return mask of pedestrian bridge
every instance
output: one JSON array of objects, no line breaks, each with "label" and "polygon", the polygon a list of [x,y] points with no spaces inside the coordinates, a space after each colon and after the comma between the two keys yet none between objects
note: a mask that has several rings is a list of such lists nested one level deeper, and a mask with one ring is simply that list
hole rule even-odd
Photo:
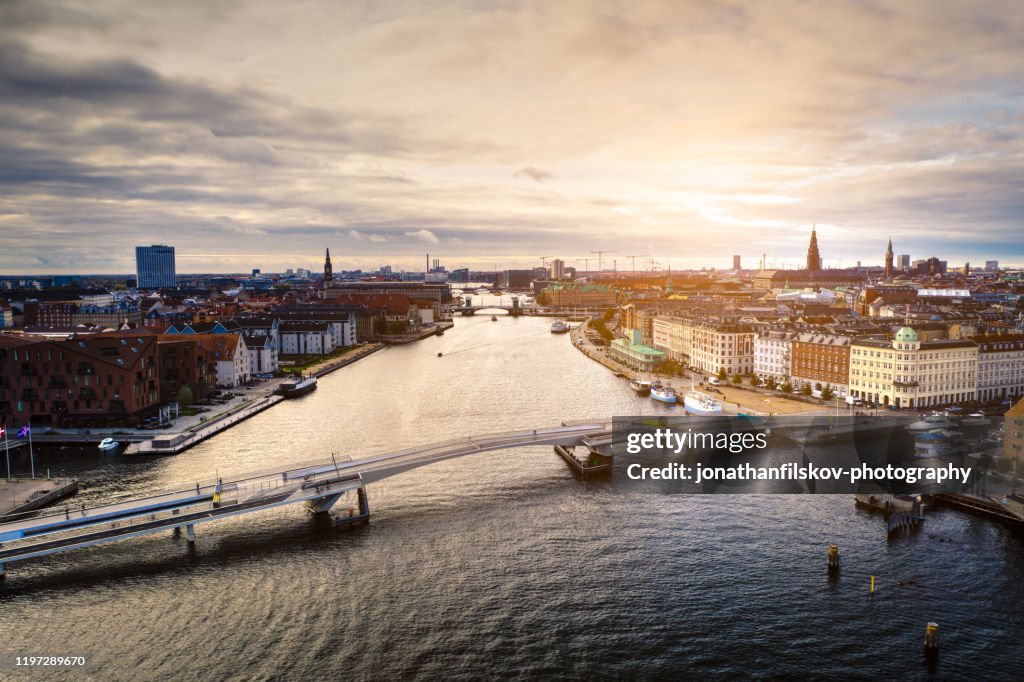
[{"label": "pedestrian bridge", "polygon": [[346,515],[339,516],[339,525],[367,521],[370,512],[364,485],[416,468],[449,459],[491,451],[534,445],[585,445],[612,432],[611,421],[570,422],[554,427],[483,435],[452,440],[349,461],[328,460],[289,466],[283,469],[208,480],[156,494],[98,504],[49,508],[21,515],[0,517],[0,580],[4,579],[4,564],[164,531],[179,533],[184,527],[189,543],[195,542],[195,525],[290,504],[303,503],[312,513],[325,513],[340,500],[355,498]]}]

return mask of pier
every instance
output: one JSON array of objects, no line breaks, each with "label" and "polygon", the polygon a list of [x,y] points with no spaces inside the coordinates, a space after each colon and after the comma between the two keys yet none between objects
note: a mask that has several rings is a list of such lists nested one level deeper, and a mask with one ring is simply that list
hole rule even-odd
[{"label": "pier", "polygon": [[16,518],[0,516],[0,579],[4,574],[4,564],[166,531],[180,532],[184,527],[189,543],[195,542],[195,527],[199,524],[300,502],[312,513],[327,513],[339,500],[355,498],[347,514],[335,519],[339,526],[366,521],[370,515],[365,485],[419,467],[458,457],[525,446],[597,446],[602,438],[610,438],[612,423],[596,421],[583,423],[565,423],[555,427],[472,436],[348,461],[329,460],[297,465],[275,470],[203,481],[158,494],[90,506],[50,508]]}]

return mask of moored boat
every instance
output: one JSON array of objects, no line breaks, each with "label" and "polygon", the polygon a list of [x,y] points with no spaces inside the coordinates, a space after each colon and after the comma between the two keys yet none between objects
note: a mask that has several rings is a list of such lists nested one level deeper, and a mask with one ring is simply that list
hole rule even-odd
[{"label": "moored boat", "polygon": [[906,427],[908,431],[928,431],[938,429],[945,429],[955,427],[954,422],[944,415],[940,413],[933,413],[916,422],[911,423]]},{"label": "moored boat", "polygon": [[722,406],[720,402],[709,396],[692,389],[684,398],[683,405],[687,412],[698,415],[718,415],[722,414]]},{"label": "moored boat", "polygon": [[650,393],[650,397],[655,400],[669,404],[675,404],[677,401],[677,396],[675,390],[670,386],[665,386],[659,383],[651,384]]},{"label": "moored boat", "polygon": [[570,331],[569,326],[562,320],[557,320],[551,325],[550,332],[556,334],[561,334]]},{"label": "moored boat", "polygon": [[116,450],[121,444],[112,438],[108,437],[102,440],[98,445],[98,449],[102,451],[109,451]]},{"label": "moored boat", "polygon": [[638,379],[632,379],[630,382],[630,388],[640,396],[646,396],[650,395],[652,388],[652,382]]},{"label": "moored boat", "polygon": [[317,375],[309,375],[311,376],[301,377],[283,382],[278,389],[278,393],[285,398],[295,398],[315,390],[317,386]]}]

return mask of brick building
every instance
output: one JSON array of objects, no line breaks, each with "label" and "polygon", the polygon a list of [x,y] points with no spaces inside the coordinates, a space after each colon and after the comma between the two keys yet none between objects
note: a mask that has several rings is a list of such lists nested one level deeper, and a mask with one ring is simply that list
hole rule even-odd
[{"label": "brick building", "polygon": [[40,426],[88,426],[136,422],[157,410],[160,401],[156,336],[149,332],[132,331],[77,335],[58,340],[0,334],[0,419],[6,419],[9,429],[31,422]]}]

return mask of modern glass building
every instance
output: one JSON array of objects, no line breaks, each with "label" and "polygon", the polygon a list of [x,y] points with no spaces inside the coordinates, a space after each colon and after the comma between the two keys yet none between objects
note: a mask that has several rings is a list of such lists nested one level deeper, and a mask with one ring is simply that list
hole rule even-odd
[{"label": "modern glass building", "polygon": [[138,288],[143,289],[169,288],[176,286],[175,252],[174,247],[165,245],[136,246],[137,282]]}]

